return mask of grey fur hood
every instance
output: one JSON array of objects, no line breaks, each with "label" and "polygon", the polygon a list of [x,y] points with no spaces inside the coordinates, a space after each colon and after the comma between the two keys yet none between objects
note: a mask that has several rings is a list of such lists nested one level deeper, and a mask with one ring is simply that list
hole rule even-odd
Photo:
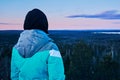
[{"label": "grey fur hood", "polygon": [[30,57],[34,55],[35,53],[40,51],[53,49],[58,50],[57,46],[51,41],[54,41],[50,38],[49,38],[47,34],[40,30],[24,30],[20,35],[19,39],[16,45],[14,46],[18,51],[21,56],[27,58],[25,57]]}]

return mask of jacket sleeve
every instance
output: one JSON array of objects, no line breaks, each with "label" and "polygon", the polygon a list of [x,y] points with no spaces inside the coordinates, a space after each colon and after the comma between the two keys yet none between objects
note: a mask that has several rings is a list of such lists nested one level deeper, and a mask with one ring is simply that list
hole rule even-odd
[{"label": "jacket sleeve", "polygon": [[48,59],[48,70],[49,80],[65,80],[64,69],[63,61],[61,56],[60,52],[55,50],[52,50],[48,53],[50,53],[50,55]]},{"label": "jacket sleeve", "polygon": [[19,71],[15,64],[15,55],[14,55],[16,52],[14,48],[13,48],[12,52],[11,65],[11,80],[19,80],[18,73]]}]

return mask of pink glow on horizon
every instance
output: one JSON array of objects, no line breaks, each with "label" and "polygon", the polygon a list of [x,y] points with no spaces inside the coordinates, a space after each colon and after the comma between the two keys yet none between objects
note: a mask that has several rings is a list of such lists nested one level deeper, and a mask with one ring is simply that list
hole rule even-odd
[{"label": "pink glow on horizon", "polygon": [[[59,18],[61,17],[57,18],[58,17],[54,18],[48,18],[49,26],[49,30],[86,30],[87,28],[87,30],[91,29],[89,30],[95,29],[93,30],[98,29],[120,29],[120,24],[119,20],[107,20],[97,19],[93,19],[77,18],[73,19],[69,18]],[[11,20],[12,21],[6,19],[6,21],[4,20],[2,21],[6,22],[10,21],[11,22],[8,22],[12,24],[5,24],[7,25],[0,24],[0,30],[23,30],[23,23],[24,21],[23,20],[25,19]]]},{"label": "pink glow on horizon", "polygon": [[0,25],[0,30],[23,30],[22,25],[20,24],[16,25]]},{"label": "pink glow on horizon", "polygon": [[[49,29],[56,29],[60,30],[64,29],[68,30],[66,29],[71,30],[80,30],[78,29],[82,30],[89,29],[87,30],[92,29],[120,29],[119,25],[120,26],[119,20],[114,20],[116,21],[112,20],[108,20],[94,19],[87,19],[81,18],[83,19],[63,19],[62,21],[62,19],[58,21],[58,20],[51,21],[49,27],[50,25]],[[118,24],[115,23],[118,22]]]}]

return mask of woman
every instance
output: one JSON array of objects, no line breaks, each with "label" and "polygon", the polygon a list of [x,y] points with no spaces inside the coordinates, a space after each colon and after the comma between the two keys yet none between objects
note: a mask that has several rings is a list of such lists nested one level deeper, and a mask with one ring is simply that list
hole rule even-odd
[{"label": "woman", "polygon": [[24,30],[20,35],[19,39],[17,43],[13,48],[12,52],[11,69],[11,79],[14,80],[65,80],[64,69],[62,58],[58,48],[51,38],[49,38],[47,34],[48,34],[48,22],[46,16],[43,12],[38,9],[33,9],[31,12],[30,10],[26,16],[24,23]]}]

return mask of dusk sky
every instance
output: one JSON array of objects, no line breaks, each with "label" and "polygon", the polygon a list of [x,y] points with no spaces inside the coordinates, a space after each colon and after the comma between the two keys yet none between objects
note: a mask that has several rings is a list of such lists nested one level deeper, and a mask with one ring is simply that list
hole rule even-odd
[{"label": "dusk sky", "polygon": [[120,0],[0,0],[0,30],[22,30],[25,17],[28,11],[33,10],[31,9],[37,8],[43,11],[46,15],[48,19],[49,25],[49,30],[84,30],[88,29],[86,30],[106,29],[120,29]]}]

